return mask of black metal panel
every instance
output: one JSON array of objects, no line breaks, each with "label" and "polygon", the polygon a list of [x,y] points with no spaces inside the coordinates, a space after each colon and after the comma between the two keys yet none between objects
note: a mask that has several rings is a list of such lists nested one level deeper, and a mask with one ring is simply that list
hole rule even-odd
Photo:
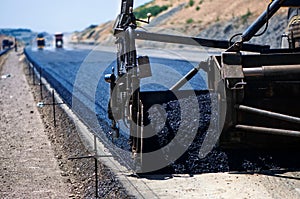
[{"label": "black metal panel", "polygon": [[284,54],[286,53],[278,54],[265,54],[251,55],[247,55],[231,54],[223,53],[223,62],[224,64],[233,65],[241,65],[244,67],[256,67],[265,66],[286,65],[296,65],[300,64],[300,53],[296,53]]},{"label": "black metal panel", "polygon": [[[159,42],[172,43],[187,45],[202,46],[215,48],[226,49],[230,46],[229,41],[223,40],[218,40],[208,39],[193,37],[188,37],[172,35],[155,33],[150,33],[142,31],[136,31],[136,39],[143,40],[147,40]],[[242,49],[243,51],[258,52],[267,51],[271,47],[267,45],[245,44],[247,43],[243,44]]]},{"label": "black metal panel", "polygon": [[195,95],[207,94],[210,91],[206,90],[185,90],[173,91],[167,90],[169,91],[154,91],[140,92],[140,98],[143,104],[145,110],[149,109],[152,105],[156,104],[160,104],[167,103],[167,102],[183,98],[186,98],[190,96]]},{"label": "black metal panel", "polygon": [[298,0],[285,0],[287,1],[283,2],[283,6],[290,7],[300,7],[300,1]]},{"label": "black metal panel", "polygon": [[284,49],[278,48],[280,49],[266,49],[265,51],[265,49],[260,52],[263,54],[276,54],[274,53],[278,54],[291,53],[295,53],[300,52],[300,48],[294,48],[292,49],[288,48]]},{"label": "black metal panel", "polygon": [[295,53],[291,54],[272,54],[266,55],[268,54],[258,55],[246,55],[242,57],[242,63],[243,67],[263,66],[282,65],[295,65],[300,64],[300,53]]},{"label": "black metal panel", "polygon": [[133,0],[122,0],[121,7],[121,13],[124,14],[129,14],[129,8],[132,7],[133,9]]}]

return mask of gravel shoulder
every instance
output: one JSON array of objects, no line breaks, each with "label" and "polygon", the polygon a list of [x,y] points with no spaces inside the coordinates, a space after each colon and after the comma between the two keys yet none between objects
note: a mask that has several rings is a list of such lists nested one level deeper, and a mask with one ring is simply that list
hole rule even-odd
[{"label": "gravel shoulder", "polygon": [[70,185],[65,183],[52,149],[51,144],[48,138],[42,121],[35,105],[34,99],[23,72],[23,67],[16,52],[10,52],[7,57],[2,69],[0,83],[0,147],[0,181],[1,187],[0,194],[0,198],[68,198],[70,193]]},{"label": "gravel shoulder", "polygon": [[[0,185],[0,198],[95,198],[95,176],[94,172],[95,164],[93,159],[87,159],[69,160],[70,157],[78,157],[90,155],[89,151],[84,146],[81,139],[78,134],[76,126],[60,106],[56,106],[56,126],[53,125],[53,113],[52,106],[46,106],[39,110],[36,105],[43,97],[42,101],[47,104],[52,103],[52,95],[43,85],[42,94],[37,79],[34,81],[27,65],[23,54],[18,54],[12,51],[8,55],[0,57],[0,69],[1,74],[0,79]],[[98,162],[98,197],[103,198],[134,198],[129,196],[116,177],[109,168]]]}]

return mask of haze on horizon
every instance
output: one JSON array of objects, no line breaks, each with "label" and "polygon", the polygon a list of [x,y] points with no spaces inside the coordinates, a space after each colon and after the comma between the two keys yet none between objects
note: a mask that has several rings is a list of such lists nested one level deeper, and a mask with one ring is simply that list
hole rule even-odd
[{"label": "haze on horizon", "polygon": [[[110,20],[114,20],[119,12],[120,8],[121,0],[111,0],[107,1],[103,0],[87,0],[83,1],[75,0],[53,0],[45,2],[46,1],[26,0],[27,1],[19,0],[2,0],[1,5],[2,8],[0,14],[0,28],[27,28],[37,32],[41,32],[45,31],[50,33],[61,32],[70,32],[82,30],[91,25],[97,25]],[[135,7],[139,6],[151,0],[135,0]]]}]

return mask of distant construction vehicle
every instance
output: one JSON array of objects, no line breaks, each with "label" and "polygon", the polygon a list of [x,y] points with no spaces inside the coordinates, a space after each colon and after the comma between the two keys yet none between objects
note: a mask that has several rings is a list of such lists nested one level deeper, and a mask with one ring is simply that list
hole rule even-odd
[{"label": "distant construction vehicle", "polygon": [[63,33],[55,33],[55,47],[58,48],[63,48]]},{"label": "distant construction vehicle", "polygon": [[37,40],[36,38],[37,42],[37,45],[38,49],[43,49],[45,46],[45,41],[44,34],[43,33],[39,33],[37,36]]},{"label": "distant construction vehicle", "polygon": [[2,42],[2,48],[3,50],[7,48],[11,48],[11,47],[13,44],[13,42],[7,39],[4,39]]}]

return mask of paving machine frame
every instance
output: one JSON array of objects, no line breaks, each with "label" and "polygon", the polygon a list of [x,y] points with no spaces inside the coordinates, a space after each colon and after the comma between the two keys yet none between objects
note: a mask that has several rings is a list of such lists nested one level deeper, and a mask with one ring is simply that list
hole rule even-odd
[{"label": "paving machine frame", "polygon": [[[132,150],[135,156],[142,159],[142,153],[148,150],[146,146],[151,140],[143,138],[143,126],[149,121],[146,117],[148,108],[154,104],[165,103],[176,98],[173,92],[182,93],[189,92],[180,90],[184,84],[194,76],[201,68],[208,74],[208,91],[194,91],[198,92],[213,92],[219,95],[218,109],[223,113],[224,118],[220,123],[220,137],[215,141],[224,147],[254,147],[262,148],[267,146],[271,149],[286,143],[291,147],[299,148],[300,126],[300,108],[298,104],[300,100],[300,48],[272,49],[266,45],[257,45],[248,43],[268,22],[271,17],[282,7],[300,7],[299,1],[293,0],[273,0],[265,11],[243,33],[238,35],[241,39],[235,42],[223,40],[217,40],[146,32],[136,30],[138,21],[149,23],[151,15],[148,15],[148,21],[136,19],[132,10],[133,6],[133,0],[121,0],[121,11],[115,23],[114,34],[118,48],[117,65],[113,67],[112,73],[105,76],[105,80],[110,83],[111,90],[108,111],[109,117],[112,121],[112,126],[118,137],[119,131],[118,122],[123,120],[128,125]],[[137,57],[135,40],[143,40],[201,46],[224,49],[220,55],[211,57],[206,61],[201,62],[198,67],[193,69],[166,92],[140,92],[140,79],[151,76],[150,62],[148,56]],[[271,142],[269,134],[273,134]]]}]

